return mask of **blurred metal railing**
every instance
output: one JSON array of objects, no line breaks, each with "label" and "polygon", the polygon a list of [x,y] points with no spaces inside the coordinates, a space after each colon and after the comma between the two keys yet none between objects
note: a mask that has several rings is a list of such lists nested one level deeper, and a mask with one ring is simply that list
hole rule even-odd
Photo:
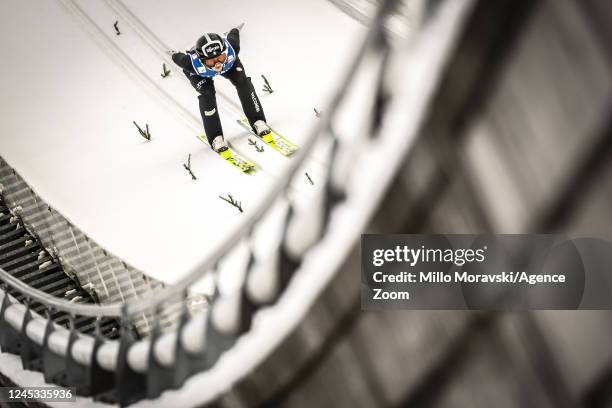
[{"label": "blurred metal railing", "polygon": [[[309,136],[292,159],[283,177],[279,177],[279,182],[273,186],[255,209],[251,211],[241,224],[235,226],[224,241],[219,242],[214,248],[209,256],[196,265],[192,270],[174,284],[152,292],[153,287],[149,286],[152,278],[144,278],[144,274],[138,277],[147,285],[147,291],[135,301],[130,301],[131,295],[123,294],[125,300],[106,303],[97,306],[85,305],[74,305],[60,300],[53,302],[55,307],[61,307],[61,310],[78,314],[96,316],[119,317],[124,312],[131,316],[155,309],[158,305],[183,294],[207,272],[213,270],[215,265],[239,242],[252,233],[255,226],[279,198],[283,196],[294,176],[311,152],[312,148],[322,135],[335,138],[331,121],[343,100],[344,90],[348,87],[355,73],[359,69],[362,58],[373,45],[379,43],[384,36],[381,31],[382,24],[396,4],[397,0],[389,0],[382,4],[373,20],[371,29],[351,62],[347,64],[349,68],[338,87],[339,91],[333,97],[325,114],[311,132]],[[90,240],[68,221],[51,207],[46,205],[48,212],[52,214],[51,222],[59,219],[67,229],[61,233],[69,232],[71,236],[82,235],[89,246],[93,245],[108,256],[108,252],[95,244],[90,244]],[[49,231],[56,226],[46,219],[40,221],[43,225],[42,229],[33,224],[33,228],[41,237],[48,236],[51,243],[56,244],[54,237],[60,234]],[[100,276],[99,283],[106,285],[110,281],[109,276],[101,277],[94,250],[90,248],[88,258],[93,262],[95,273]],[[42,294],[28,293],[32,288],[17,284],[11,279],[6,283],[12,283],[31,297],[42,301],[47,298]],[[17,193],[22,194],[26,188],[35,203],[43,203],[29,187],[19,186]],[[9,186],[5,186],[3,194],[10,199]],[[73,239],[75,250],[80,251],[77,240]],[[68,261],[68,265],[76,270],[79,264],[75,265]],[[25,201],[23,195],[13,200]],[[1,161],[4,166],[9,167],[5,162]],[[16,172],[10,170],[16,177]]]},{"label": "blurred metal railing", "polygon": [[[422,21],[424,12],[426,7],[433,7],[433,1],[421,0],[400,0],[395,7],[393,12],[385,23],[385,27],[388,32],[393,35],[404,39],[408,37],[414,29]],[[381,2],[380,0],[330,0],[328,1],[349,16],[363,24],[369,26],[373,17]]]},{"label": "blurred metal railing", "polygon": [[[34,290],[0,269],[0,279],[29,298],[74,315],[120,317],[125,325],[137,316],[146,315],[153,324],[152,334],[147,342],[135,342],[126,330],[119,342],[82,339],[71,331],[63,341],[56,339],[47,329],[38,338],[38,345],[43,347],[42,354],[49,353],[71,361],[77,351],[81,359],[76,366],[81,370],[93,370],[105,380],[96,379],[98,386],[92,392],[92,378],[87,378],[77,385],[77,390],[95,395],[114,393],[110,398],[126,404],[145,397],[155,398],[165,389],[180,387],[188,376],[213,366],[224,352],[232,347],[240,336],[250,330],[255,311],[276,302],[301,266],[309,251],[325,240],[333,211],[346,199],[350,200],[349,184],[354,167],[350,165],[350,161],[373,150],[378,160],[387,159],[388,167],[381,174],[382,179],[367,179],[365,183],[376,183],[375,194],[370,194],[367,210],[357,213],[369,218],[412,141],[397,144],[405,132],[415,133],[420,119],[438,79],[437,72],[460,24],[455,24],[466,12],[471,1],[460,6],[442,2],[451,26],[432,48],[437,52],[432,59],[421,99],[408,119],[396,114],[407,94],[405,89],[398,87],[401,95],[394,95],[385,80],[391,45],[384,24],[398,4],[398,0],[387,0],[381,3],[365,39],[347,66],[347,71],[323,115],[289,165],[285,173],[241,224],[234,227],[223,241],[217,243],[211,253],[175,284],[147,293],[96,306],[69,303]],[[306,208],[288,198],[287,190],[316,145],[328,153],[330,165]],[[340,130],[337,121],[346,105],[354,101],[350,96],[351,85],[367,64],[364,80],[371,84],[373,91],[385,102],[365,107],[364,122],[357,134]],[[187,306],[191,287],[206,277],[212,278],[214,290],[209,309],[192,317]],[[273,254],[261,256],[255,247],[259,227],[279,212],[283,221],[275,227],[280,236]],[[14,330],[25,332],[30,321],[29,310],[22,310],[5,298],[4,315],[0,312],[0,323],[10,313]],[[182,304],[176,329],[163,336],[160,331],[159,315],[168,304]],[[227,274],[221,274],[223,260],[238,258],[245,260],[236,282],[229,282]],[[337,252],[345,255],[361,231],[350,229]],[[189,344],[193,336],[185,335],[193,329],[206,340]],[[30,337],[9,336],[11,341],[37,342]],[[160,353],[155,346],[162,342],[173,345]],[[396,144],[392,151],[381,151],[380,146],[387,146]],[[100,267],[96,260],[92,269],[97,275]],[[70,379],[71,367],[69,363],[64,369]],[[68,380],[53,378],[61,384],[71,384]],[[70,236],[75,235],[73,227],[64,220],[69,227]],[[337,259],[326,266],[331,269],[337,265]],[[360,219],[358,225],[365,224],[368,219]],[[60,344],[51,347],[52,339]]]}]

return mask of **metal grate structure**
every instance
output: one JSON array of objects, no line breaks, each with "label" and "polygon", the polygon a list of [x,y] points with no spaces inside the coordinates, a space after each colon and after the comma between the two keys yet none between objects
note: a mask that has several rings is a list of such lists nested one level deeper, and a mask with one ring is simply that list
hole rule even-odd
[{"label": "metal grate structure", "polygon": [[[381,1],[369,31],[339,87],[310,137],[257,209],[176,285],[145,290],[149,284],[143,274],[125,267],[126,280],[109,272],[114,261],[100,257],[101,248],[90,249],[74,266],[86,265],[95,287],[135,280],[134,292],[98,305],[71,303],[35,289],[0,268],[2,310],[0,321],[12,336],[0,336],[0,348],[20,355],[24,367],[37,367],[42,373],[40,382],[74,386],[80,396],[124,406],[142,401],[162,407],[200,405],[215,401],[222,406],[413,406],[604,407],[610,404],[611,351],[608,313],[577,314],[556,312],[515,314],[438,311],[401,313],[364,313],[360,308],[358,241],[362,232],[499,232],[577,230],[612,225],[609,213],[610,103],[612,96],[612,74],[607,27],[599,17],[610,10],[602,1],[590,0],[580,5],[570,1],[437,1],[429,3],[412,38],[398,41],[386,28],[400,1]],[[21,207],[25,225],[40,234],[43,246],[60,247],[69,224],[18,183],[6,183],[17,173],[3,164],[0,174],[11,207]],[[285,191],[312,148],[328,152],[330,166],[308,207],[292,201]],[[74,326],[65,329],[19,302],[21,296],[72,316],[98,319],[94,336],[78,333]],[[207,275],[215,289],[203,308],[191,308],[190,287]],[[117,341],[101,337],[102,318],[119,319],[122,327]],[[255,244],[262,230],[277,232],[267,242],[272,250],[263,253]],[[176,325],[166,327],[163,318],[166,308],[180,306]],[[60,251],[68,257],[88,239],[80,236]],[[375,97],[356,105],[351,92],[357,87]],[[354,129],[339,125],[342,114],[356,118]],[[130,329],[132,323],[149,335],[139,340]],[[230,280],[223,267],[229,259],[234,270]]]},{"label": "metal grate structure", "polygon": [[[92,284],[105,297],[99,306],[71,304],[36,291],[1,270],[0,275],[9,286],[52,308],[78,316],[117,318],[123,322],[119,341],[105,341],[99,336],[81,336],[73,330],[66,331],[63,339],[53,334],[63,331],[40,316],[25,319],[25,308],[5,293],[3,297],[6,306],[2,318],[16,326],[15,330],[39,331],[36,339],[21,337],[1,344],[3,349],[15,350],[13,342],[40,342],[42,360],[41,368],[45,378],[66,385],[76,386],[79,394],[126,405],[144,398],[158,398],[165,389],[181,387],[189,376],[208,370],[215,370],[220,357],[232,353],[238,340],[252,332],[263,334],[253,329],[254,315],[277,303],[296,280],[296,275],[307,276],[312,251],[327,246],[343,254],[360,235],[357,230],[349,235],[347,243],[324,243],[331,232],[340,230],[332,220],[353,194],[348,180],[355,175],[351,163],[354,158],[370,152],[372,145],[391,146],[399,133],[407,130],[404,123],[391,123],[386,126],[399,132],[383,131],[383,122],[364,124],[363,132],[356,137],[335,128],[334,119],[344,107],[352,80],[366,64],[375,61],[376,72],[383,74],[390,44],[382,27],[398,2],[388,0],[379,9],[371,29],[330,105],[307,141],[292,161],[286,177],[281,178],[258,208],[205,260],[175,285],[151,291],[152,285],[142,274],[115,261],[102,249],[89,242],[76,228],[39,200],[33,191],[20,183],[16,172],[3,163],[4,196],[14,205],[20,204],[24,220],[41,234],[41,240],[58,251],[60,260],[80,271],[79,280]],[[325,180],[320,180],[317,198],[306,208],[290,201],[284,192],[301,164],[315,144],[327,149],[331,164]],[[437,76],[467,7],[449,7],[440,17],[450,28],[443,33],[445,39],[430,61],[433,71],[421,92],[423,102],[418,108],[423,112],[428,95],[435,86]],[[205,273],[215,277],[215,293],[207,310],[193,314],[189,311],[187,297],[190,285],[201,279]],[[271,218],[280,219],[274,253],[259,254],[252,245],[259,230]],[[239,282],[232,284],[224,281],[224,274],[219,272],[221,260],[229,257],[244,260]],[[179,324],[172,330],[162,332],[164,306],[183,303]],[[141,342],[135,339],[129,329],[143,314],[150,325],[150,335]],[[336,260],[327,265],[318,285],[333,275]],[[295,318],[270,343],[276,342],[300,320]],[[369,76],[367,80],[375,90],[381,76]],[[316,296],[315,289],[309,289],[311,299],[298,308],[303,310]],[[371,180],[377,184],[378,195],[383,194],[385,182]],[[402,155],[402,149],[396,149],[393,160],[398,164]],[[369,212],[375,207],[375,201],[361,211]],[[259,360],[263,359],[271,351],[261,350]],[[372,114],[372,107],[364,107],[367,113],[366,118]],[[389,155],[378,149],[378,158]],[[343,255],[333,254],[332,259],[342,259]],[[385,110],[376,114],[382,121]],[[133,285],[129,291],[125,292],[126,283]],[[212,391],[205,399],[215,398]],[[352,223],[353,216],[343,221]],[[245,374],[233,373],[238,378]],[[274,208],[273,216],[267,212]],[[65,364],[59,363],[63,355]]]}]

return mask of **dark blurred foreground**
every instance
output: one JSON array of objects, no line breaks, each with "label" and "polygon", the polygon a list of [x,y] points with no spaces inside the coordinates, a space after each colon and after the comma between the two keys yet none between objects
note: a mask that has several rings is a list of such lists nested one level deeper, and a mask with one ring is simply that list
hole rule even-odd
[{"label": "dark blurred foreground", "polygon": [[[437,232],[441,233],[610,232],[612,226],[612,2],[606,0],[542,0],[538,1],[482,0],[477,3],[424,126],[417,147],[411,152],[369,231],[383,233]],[[295,332],[268,361],[218,402],[224,406],[260,405],[373,407],[378,406],[441,407],[612,407],[612,311],[504,313],[436,311],[422,312],[361,312],[360,307],[358,249]]]}]

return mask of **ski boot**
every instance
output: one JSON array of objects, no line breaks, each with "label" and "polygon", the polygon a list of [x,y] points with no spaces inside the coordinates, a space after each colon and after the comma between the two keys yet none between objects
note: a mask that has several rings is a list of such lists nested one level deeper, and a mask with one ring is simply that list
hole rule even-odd
[{"label": "ski boot", "polygon": [[214,138],[211,146],[214,151],[220,154],[223,152],[227,151],[229,147],[227,143],[222,135],[219,135]]},{"label": "ski boot", "polygon": [[263,140],[267,143],[272,142],[273,140],[272,131],[265,121],[261,120],[257,120],[253,125],[254,130],[257,135]]}]

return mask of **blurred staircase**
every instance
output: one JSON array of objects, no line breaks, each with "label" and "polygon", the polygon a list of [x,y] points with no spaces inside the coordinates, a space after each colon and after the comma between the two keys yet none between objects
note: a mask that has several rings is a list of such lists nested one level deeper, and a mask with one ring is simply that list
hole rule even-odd
[{"label": "blurred staircase", "polygon": [[[67,275],[64,271],[61,264],[40,244],[39,240],[28,231],[19,217],[12,214],[3,199],[0,196],[0,267],[23,282],[34,288],[54,296],[76,303],[96,303],[93,296]],[[74,319],[74,328],[81,333],[93,334],[96,326],[95,318],[80,316]],[[112,339],[119,337],[119,323],[113,319],[106,319],[100,323],[101,336]],[[50,311],[49,315],[56,324],[68,328],[70,324],[70,317],[66,312]],[[21,303],[28,304],[27,299],[17,290],[7,287],[7,292]],[[29,304],[31,310],[45,317],[45,306],[35,301]]]}]

